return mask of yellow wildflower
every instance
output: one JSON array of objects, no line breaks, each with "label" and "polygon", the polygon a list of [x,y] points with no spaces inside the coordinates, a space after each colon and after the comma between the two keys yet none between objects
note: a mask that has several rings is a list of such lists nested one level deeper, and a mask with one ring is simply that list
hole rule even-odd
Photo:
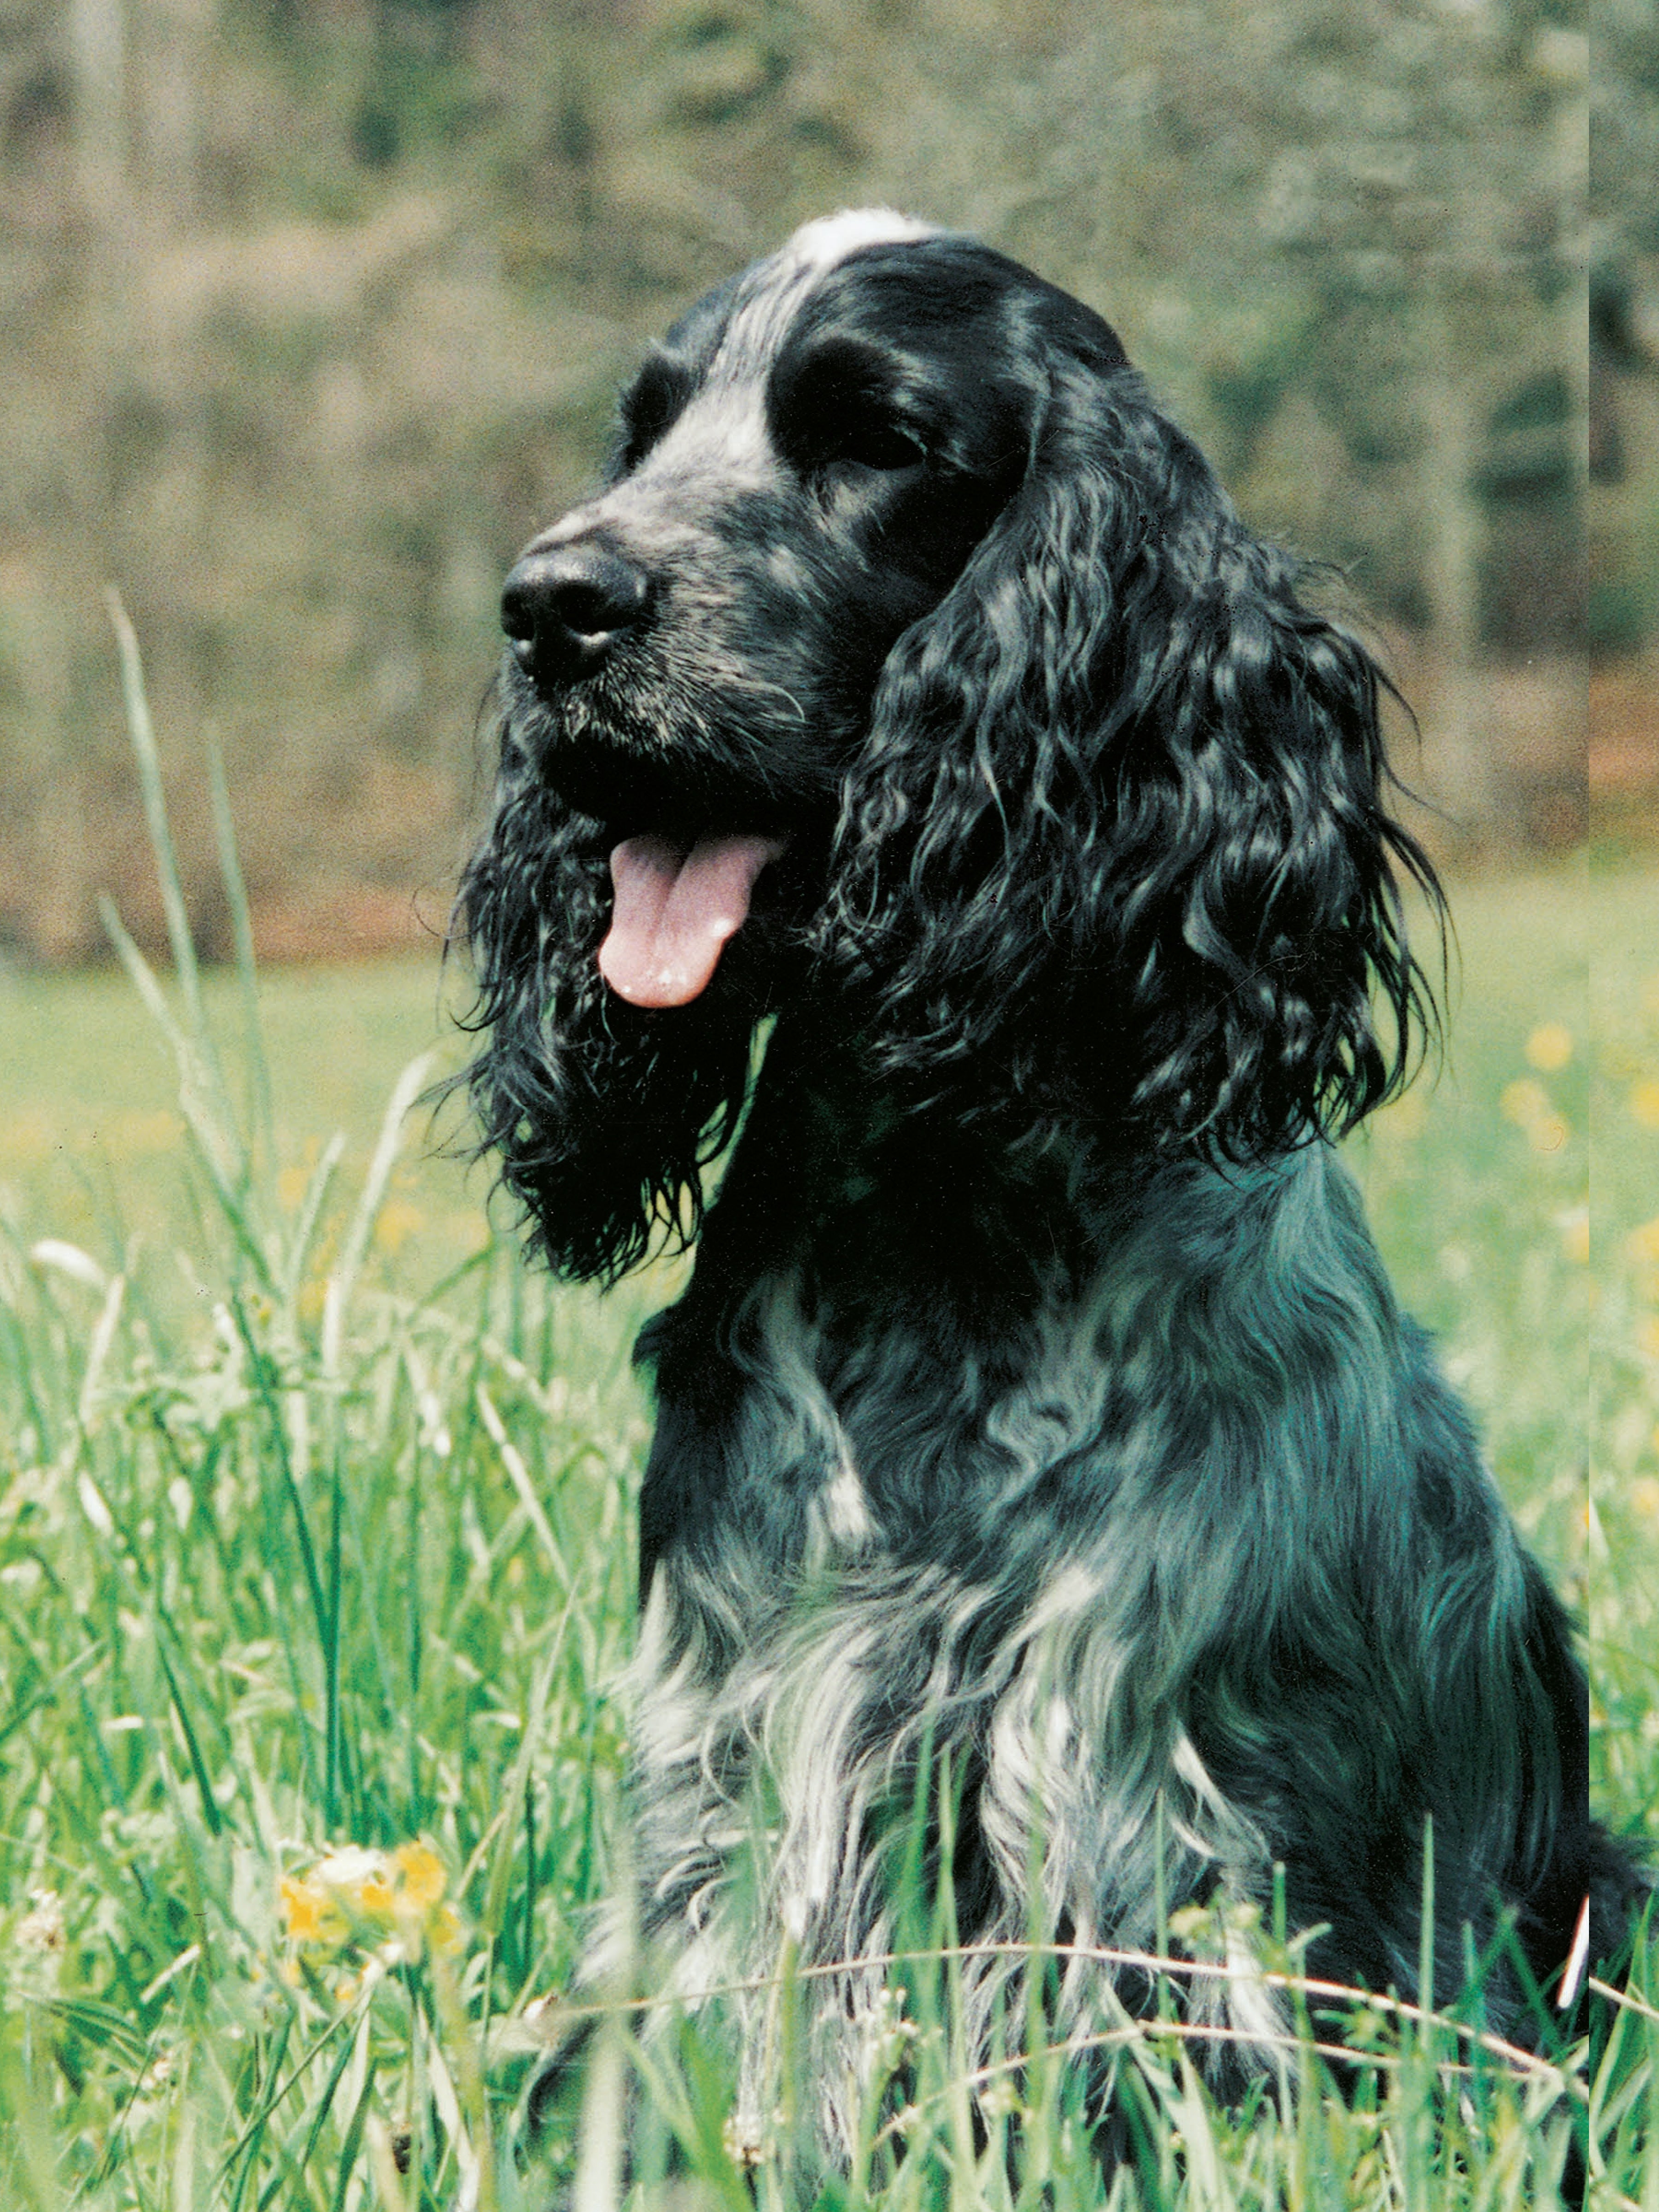
[{"label": "yellow wildflower", "polygon": [[301,1881],[284,1875],[278,1884],[287,1935],[291,1941],[302,1943],[338,1944],[348,1932],[344,1918],[331,1893],[314,1881]]},{"label": "yellow wildflower", "polygon": [[1630,1502],[1633,1511],[1641,1517],[1650,1520],[1659,1517],[1659,1480],[1644,1476],[1632,1484],[1630,1494]]},{"label": "yellow wildflower", "polygon": [[1638,1342],[1642,1350],[1650,1357],[1659,1358],[1659,1316],[1650,1316],[1642,1325],[1638,1332]]},{"label": "yellow wildflower", "polygon": [[1659,1265],[1659,1216],[1632,1231],[1627,1242],[1627,1249],[1632,1259]]},{"label": "yellow wildflower", "polygon": [[393,1909],[393,1892],[382,1873],[377,1872],[363,1881],[356,1893],[356,1903],[362,1916],[374,1920],[390,1921]]},{"label": "yellow wildflower", "polygon": [[420,1844],[403,1845],[392,1854],[392,1863],[398,1873],[400,1899],[421,1911],[435,1904],[444,1896],[447,1879],[442,1863],[432,1850]]},{"label": "yellow wildflower", "polygon": [[297,1211],[309,1187],[310,1173],[307,1168],[290,1164],[279,1170],[276,1179],[276,1193],[279,1205],[284,1212],[294,1212]]},{"label": "yellow wildflower", "polygon": [[377,1218],[374,1232],[376,1247],[391,1255],[396,1256],[409,1236],[423,1225],[425,1218],[421,1209],[404,1200],[392,1198],[384,1204]]},{"label": "yellow wildflower", "polygon": [[384,1879],[384,1860],[381,1853],[359,1846],[347,1845],[328,1855],[313,1869],[310,1879],[333,1892],[353,1899],[365,1884],[374,1879]]},{"label": "yellow wildflower", "polygon": [[1546,1073],[1554,1073],[1565,1066],[1572,1056],[1573,1041],[1571,1032],[1561,1024],[1551,1021],[1533,1030],[1525,1044],[1525,1056],[1532,1066]]},{"label": "yellow wildflower", "polygon": [[1634,1119],[1642,1126],[1648,1128],[1659,1128],[1659,1080],[1646,1078],[1633,1085],[1629,1095],[1629,1109]]},{"label": "yellow wildflower", "polygon": [[344,1846],[320,1860],[303,1880],[283,1876],[280,1888],[287,1935],[295,1946],[343,1951],[349,1945],[374,1954],[362,1973],[337,1987],[336,1996],[347,2003],[385,1968],[374,1963],[419,1959],[424,1946],[441,1950],[452,1949],[460,1939],[458,1915],[441,1902],[448,1878],[442,1863],[428,1847],[414,1843],[389,1854],[354,1845]]}]

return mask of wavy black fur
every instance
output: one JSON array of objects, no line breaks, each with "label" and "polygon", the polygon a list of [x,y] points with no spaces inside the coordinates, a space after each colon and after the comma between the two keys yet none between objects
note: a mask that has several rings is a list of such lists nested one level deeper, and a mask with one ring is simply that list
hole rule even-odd
[{"label": "wavy black fur", "polygon": [[[1466,1929],[1487,1955],[1492,2023],[1527,2032],[1528,1987],[1560,1973],[1587,1894],[1596,1948],[1616,1943],[1636,1877],[1587,1809],[1584,1692],[1562,1612],[1520,1545],[1424,1337],[1399,1310],[1329,1145],[1403,1082],[1435,1009],[1403,927],[1397,878],[1439,895],[1419,848],[1387,811],[1379,668],[1352,635],[1309,605],[1296,562],[1251,535],[1092,312],[976,243],[873,215],[819,224],[693,309],[640,372],[604,488],[532,544],[507,585],[497,808],[459,908],[480,988],[472,1091],[483,1134],[545,1257],[568,1275],[610,1279],[665,1238],[701,1239],[690,1291],[647,1334],[659,1419],[642,1498],[636,1918],[684,1994],[770,1971],[787,1929],[805,1962],[866,1956],[891,1938],[890,1841],[927,1750],[949,1753],[963,1797],[956,1879],[963,1936],[1017,1942],[1030,1931],[1034,1863],[1049,1932],[1133,1947],[1152,1940],[1156,1898],[1267,1902],[1277,1860],[1317,1972],[1373,1986],[1415,1986],[1425,1819],[1436,1838],[1437,1988],[1458,1978]],[[613,845],[641,833],[787,836],[706,988],[677,1006],[630,1005],[600,978]],[[878,1973],[849,1968],[809,2037],[827,2146],[846,2145]],[[763,2001],[740,2017],[744,2108],[761,2126],[776,2057]],[[1056,2014],[1084,2033],[1131,1986],[1081,1962],[1061,1977]],[[1249,1978],[1193,1999],[1195,2012],[1266,2035],[1275,2006]],[[988,2039],[1012,1969],[968,1969],[969,2010]],[[702,1177],[749,1103],[742,1138],[705,1222]],[[751,1099],[756,1025],[777,1017]]]},{"label": "wavy black fur", "polygon": [[491,836],[468,866],[463,892],[465,933],[480,988],[471,1021],[489,1033],[489,1046],[470,1075],[483,1149],[501,1156],[503,1181],[526,1209],[536,1242],[556,1268],[579,1279],[611,1279],[646,1257],[653,1239],[684,1244],[694,1237],[702,1216],[701,1168],[724,1150],[736,1127],[748,1079],[754,1011],[717,997],[672,1024],[638,1012],[605,990],[594,960],[610,911],[609,842],[598,823],[565,807],[518,752],[511,724],[502,729],[502,763]]}]

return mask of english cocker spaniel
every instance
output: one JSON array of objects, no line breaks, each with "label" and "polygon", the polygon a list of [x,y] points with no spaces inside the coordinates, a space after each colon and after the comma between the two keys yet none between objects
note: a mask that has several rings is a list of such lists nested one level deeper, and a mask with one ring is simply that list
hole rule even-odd
[{"label": "english cocker spaniel", "polygon": [[[805,2046],[827,2159],[850,2144],[915,1807],[948,1785],[963,2005],[982,2049],[1022,2017],[1022,1959],[1043,1942],[1046,2020],[1064,2038],[1146,2004],[1146,1981],[1100,1953],[1149,1951],[1174,1907],[1282,1900],[1318,1976],[1415,1992],[1430,1832],[1437,1990],[1483,1960],[1488,2024],[1515,2031],[1575,1951],[1615,1942],[1632,1875],[1587,1808],[1585,1693],[1562,1610],[1518,1539],[1424,1334],[1398,1308],[1332,1142],[1399,1087],[1435,1012],[1402,925],[1397,870],[1437,896],[1425,856],[1387,810],[1377,665],[1302,596],[1297,562],[1244,528],[1199,450],[1155,408],[1111,329],[1089,308],[971,239],[871,210],[819,222],[691,307],[632,381],[603,488],[534,539],[506,580],[496,804],[457,909],[479,986],[471,1100],[539,1255],[565,1276],[609,1282],[662,1244],[697,1244],[690,1289],[641,1339],[659,1413],[641,1500],[631,1924],[668,1992],[739,1991],[740,2137],[777,2103],[775,1979],[785,1948],[811,1981]],[[1215,2078],[1236,2083],[1282,2013],[1243,1958],[1188,1992]],[[738,1138],[712,1203],[703,1172]]]}]

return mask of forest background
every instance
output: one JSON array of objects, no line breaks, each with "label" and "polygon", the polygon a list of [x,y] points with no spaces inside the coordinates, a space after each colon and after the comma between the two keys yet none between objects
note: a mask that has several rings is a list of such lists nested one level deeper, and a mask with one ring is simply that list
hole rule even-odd
[{"label": "forest background", "polygon": [[1422,739],[1396,732],[1406,777],[1438,807],[1428,835],[1454,860],[1569,848],[1583,836],[1592,769],[1607,839],[1639,837],[1659,788],[1648,653],[1659,618],[1659,27],[1649,0],[1601,0],[1593,49],[1577,0],[1193,0],[1107,7],[1076,0],[3,0],[0,42],[0,957],[56,965],[107,956],[96,894],[109,889],[143,944],[163,943],[101,595],[116,584],[143,641],[198,943],[210,957],[228,945],[202,760],[210,734],[225,753],[262,960],[382,951],[439,931],[483,783],[478,710],[495,654],[498,580],[518,547],[592,475],[619,378],[676,307],[812,214],[878,199],[978,232],[1102,308],[1257,526],[1342,567],[1420,715]]}]

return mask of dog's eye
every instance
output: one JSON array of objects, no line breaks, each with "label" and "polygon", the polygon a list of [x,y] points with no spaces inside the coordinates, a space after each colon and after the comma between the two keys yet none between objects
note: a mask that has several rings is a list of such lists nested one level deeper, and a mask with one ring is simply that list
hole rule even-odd
[{"label": "dog's eye", "polygon": [[881,471],[893,471],[919,465],[926,459],[926,451],[919,438],[891,420],[874,412],[854,412],[836,427],[825,441],[831,460]]},{"label": "dog's eye", "polygon": [[768,392],[768,417],[781,454],[805,476],[845,468],[891,474],[914,469],[928,459],[926,422],[904,363],[866,343],[842,337],[809,343],[799,354],[787,350]]},{"label": "dog's eye", "polygon": [[662,357],[653,357],[647,362],[621,404],[621,428],[617,465],[621,474],[636,466],[672,425],[688,399],[694,378],[681,363]]}]

